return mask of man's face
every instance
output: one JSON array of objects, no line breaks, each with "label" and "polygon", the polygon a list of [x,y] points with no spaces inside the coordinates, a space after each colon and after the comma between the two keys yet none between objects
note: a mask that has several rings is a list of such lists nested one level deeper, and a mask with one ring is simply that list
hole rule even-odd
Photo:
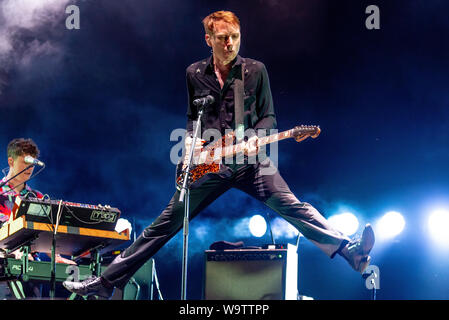
[{"label": "man's face", "polygon": [[217,21],[214,26],[214,34],[212,35],[206,34],[205,38],[208,45],[213,48],[214,57],[224,64],[227,64],[234,60],[237,55],[239,51],[240,45],[240,31],[239,27],[222,21]]},{"label": "man's face", "polygon": [[[26,163],[25,162],[24,158],[28,155],[24,155],[20,156],[17,156],[14,160],[13,156],[8,158],[8,163],[10,167],[10,172],[12,176],[18,173],[23,170],[30,165]],[[31,166],[30,168],[25,171],[15,178],[16,182],[22,183],[28,180],[32,174],[35,166]]]}]

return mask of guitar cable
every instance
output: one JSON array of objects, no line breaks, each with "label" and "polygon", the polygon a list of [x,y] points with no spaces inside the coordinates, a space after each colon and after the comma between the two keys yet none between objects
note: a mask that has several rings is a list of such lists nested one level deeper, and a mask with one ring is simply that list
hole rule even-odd
[{"label": "guitar cable", "polygon": [[51,204],[51,199],[49,195],[47,194],[45,194],[43,198],[41,199],[45,201],[45,198],[47,195],[48,199],[48,200],[50,204],[49,206],[49,210],[48,214],[43,208],[43,204],[41,204],[41,208],[44,212],[44,214],[48,217],[50,224],[53,233],[55,229],[54,227],[53,218],[53,214],[52,210],[53,208]]},{"label": "guitar cable", "polygon": [[75,215],[73,211],[64,203],[65,204],[63,204],[68,213],[72,215],[75,219],[82,223],[92,225],[100,224],[101,222],[102,221],[97,221],[93,222],[85,221]]},{"label": "guitar cable", "polygon": [[59,200],[58,209],[58,211],[56,217],[56,222],[54,231],[54,235],[56,235],[60,220],[62,213],[62,200]]},{"label": "guitar cable", "polygon": [[154,276],[154,280],[155,284],[158,294],[159,300],[164,300],[162,294],[160,290],[159,282],[158,280],[156,268],[155,264],[155,260],[153,258],[153,264]]}]

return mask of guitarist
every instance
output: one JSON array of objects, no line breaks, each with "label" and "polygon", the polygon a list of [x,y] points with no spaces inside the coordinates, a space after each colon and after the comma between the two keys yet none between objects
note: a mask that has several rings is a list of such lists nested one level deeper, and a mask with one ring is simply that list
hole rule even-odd
[{"label": "guitarist", "polygon": [[[193,103],[194,99],[210,95],[214,97],[214,101],[204,112],[201,130],[215,129],[224,134],[226,129],[235,129],[236,113],[241,112],[241,120],[246,128],[268,130],[276,127],[276,120],[267,71],[263,63],[255,60],[239,56],[240,40],[240,22],[233,12],[219,11],[211,14],[203,20],[206,44],[212,48],[212,55],[208,58],[192,64],[186,70],[188,99],[186,148],[192,147],[190,135],[194,129],[193,121],[197,118],[197,108]],[[318,246],[324,253],[333,258],[337,253],[346,259],[352,268],[362,273],[370,261],[369,253],[374,243],[374,234],[370,224],[366,227],[360,240],[352,240],[330,226],[327,220],[310,204],[299,201],[276,169],[270,174],[264,174],[264,169],[274,166],[268,158],[253,164],[226,164],[226,169],[216,174],[209,174],[191,185],[190,196],[190,217],[193,218],[222,194],[231,188],[236,188],[263,202],[294,226],[306,237]],[[184,204],[179,202],[179,191],[177,190],[167,206],[156,220],[146,228],[135,242],[115,259],[103,273],[101,277],[94,277],[81,282],[65,282],[64,286],[69,290],[80,295],[96,295],[108,298],[112,296],[114,287],[124,287],[133,274],[169,240],[182,229],[184,213]],[[244,78],[243,110],[235,110],[237,106],[236,83]],[[249,138],[245,151],[247,157],[258,153],[257,139],[255,135]]]}]

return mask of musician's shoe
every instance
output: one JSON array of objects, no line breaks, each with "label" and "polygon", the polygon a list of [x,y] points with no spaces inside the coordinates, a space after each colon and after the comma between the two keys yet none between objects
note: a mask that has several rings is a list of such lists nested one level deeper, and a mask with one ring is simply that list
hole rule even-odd
[{"label": "musician's shoe", "polygon": [[63,286],[68,290],[72,292],[82,296],[86,296],[95,295],[100,297],[109,299],[113,295],[114,287],[106,282],[106,280],[101,277],[92,276],[81,282],[65,281],[63,282]]},{"label": "musician's shoe", "polygon": [[361,273],[362,274],[368,266],[370,262],[371,258],[369,254],[374,245],[375,239],[374,233],[372,228],[370,224],[367,224],[364,230],[360,239],[355,239],[351,241],[338,253],[346,259],[353,269]]}]

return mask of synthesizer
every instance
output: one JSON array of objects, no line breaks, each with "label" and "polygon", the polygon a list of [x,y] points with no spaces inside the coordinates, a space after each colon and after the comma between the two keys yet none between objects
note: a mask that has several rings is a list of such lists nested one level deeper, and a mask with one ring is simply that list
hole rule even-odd
[{"label": "synthesizer", "polygon": [[[50,261],[28,261],[27,272],[23,273],[23,263],[21,260],[12,258],[0,258],[0,281],[5,281],[23,278],[23,280],[49,281],[51,276],[50,270],[51,270]],[[92,275],[92,271],[89,265],[71,265],[60,263],[56,263],[55,276],[57,282],[67,281],[68,280],[81,281]]]},{"label": "synthesizer", "polygon": [[16,197],[11,218],[14,220],[22,216],[26,216],[27,221],[45,223],[56,224],[65,226],[89,228],[112,231],[114,230],[121,213],[119,209],[108,206],[84,204],[58,200],[46,200],[34,198],[26,198]]}]

